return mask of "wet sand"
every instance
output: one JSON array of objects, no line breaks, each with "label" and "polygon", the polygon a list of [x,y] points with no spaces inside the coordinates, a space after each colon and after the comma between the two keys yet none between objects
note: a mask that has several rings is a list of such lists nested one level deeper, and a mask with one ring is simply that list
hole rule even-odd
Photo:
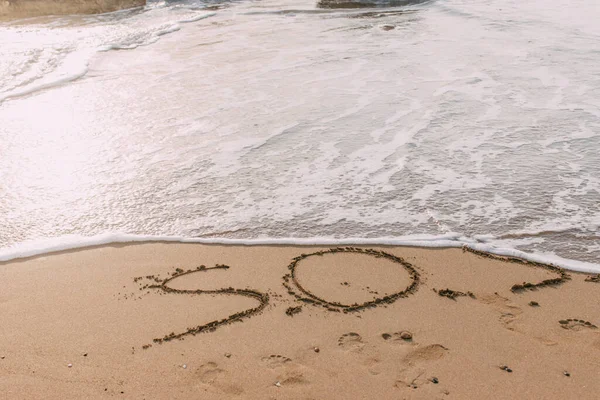
[{"label": "wet sand", "polygon": [[87,14],[97,14],[117,11],[118,10],[143,6],[146,4],[146,0],[4,0],[0,2],[0,21],[24,18],[52,15]]},{"label": "wet sand", "polygon": [[600,361],[600,287],[599,279],[538,264],[509,261],[457,249],[429,249],[402,247],[358,247],[228,246],[163,243],[97,246],[0,264],[0,390],[4,398],[238,399],[343,399],[598,398]]}]

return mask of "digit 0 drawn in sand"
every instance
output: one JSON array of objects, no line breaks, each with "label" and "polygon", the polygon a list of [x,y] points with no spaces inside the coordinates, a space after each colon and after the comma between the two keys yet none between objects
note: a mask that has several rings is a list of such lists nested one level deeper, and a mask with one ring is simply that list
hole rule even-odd
[{"label": "digit 0 drawn in sand", "polygon": [[[207,294],[243,296],[257,300],[260,305],[231,315],[225,318],[189,328],[185,331],[180,333],[173,332],[162,337],[153,339],[153,342],[159,344],[176,339],[182,339],[186,336],[207,332],[213,332],[219,327],[246,319],[259,313],[269,304],[269,296],[256,290],[246,289],[238,289],[231,287],[213,290],[189,290],[175,289],[168,286],[169,282],[177,278],[191,274],[205,272],[213,270],[227,270],[231,267],[222,264],[218,264],[209,268],[202,265],[194,270],[189,270],[185,271],[179,268],[168,278],[161,280],[153,276],[147,276],[146,278],[159,283],[144,286],[143,288],[154,289],[158,289],[165,293],[173,294],[196,295]],[[134,278],[135,283],[144,278]],[[143,348],[146,349],[152,345],[144,345]]]},{"label": "digit 0 drawn in sand", "polygon": [[[289,293],[301,301],[305,303],[321,306],[330,311],[348,313],[376,307],[380,305],[394,303],[398,298],[406,297],[416,291],[420,281],[420,276],[414,266],[401,258],[379,250],[350,247],[338,247],[307,254],[302,254],[294,258],[288,266],[290,272],[283,277],[283,284]],[[392,294],[359,304],[355,303],[350,305],[324,299],[317,296],[302,286],[297,279],[297,269],[303,260],[309,257],[320,256],[337,253],[354,253],[367,255],[377,258],[384,258],[399,265],[409,273],[411,284],[402,290]]]}]

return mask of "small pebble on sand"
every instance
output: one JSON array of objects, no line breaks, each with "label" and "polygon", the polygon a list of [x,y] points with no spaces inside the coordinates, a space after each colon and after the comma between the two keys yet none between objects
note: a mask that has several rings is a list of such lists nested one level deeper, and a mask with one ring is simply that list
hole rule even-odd
[{"label": "small pebble on sand", "polygon": [[564,375],[568,377],[570,377],[570,373],[568,371],[564,371]]},{"label": "small pebble on sand", "polygon": [[68,366],[68,368],[70,368],[74,365],[70,363],[66,366]]},{"label": "small pebble on sand", "polygon": [[314,352],[319,353],[320,351],[321,350],[317,347],[314,347]]},{"label": "small pebble on sand", "polygon": [[183,364],[182,367],[183,369],[187,369],[187,365],[185,364]]},{"label": "small pebble on sand", "polygon": [[231,356],[231,354],[229,353],[225,353],[225,357],[228,358],[232,357]]},{"label": "small pebble on sand", "polygon": [[512,369],[505,365],[501,366],[500,368],[503,370],[510,373],[512,372]]},{"label": "small pebble on sand", "polygon": [[281,387],[281,384],[278,380],[275,384],[275,386],[280,387]]}]

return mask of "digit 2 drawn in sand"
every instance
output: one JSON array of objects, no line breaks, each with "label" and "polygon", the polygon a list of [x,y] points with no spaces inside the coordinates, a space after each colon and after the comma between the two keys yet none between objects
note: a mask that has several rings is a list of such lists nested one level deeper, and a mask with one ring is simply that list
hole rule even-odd
[{"label": "digit 2 drawn in sand", "polygon": [[469,252],[481,257],[525,265],[547,270],[558,275],[556,278],[547,279],[537,283],[524,282],[521,284],[514,284],[511,288],[512,293],[518,293],[527,290],[534,290],[545,287],[558,286],[570,280],[571,278],[569,274],[562,268],[550,264],[546,264],[537,262],[524,260],[519,258],[507,256],[501,256],[473,249],[463,245],[463,252]]},{"label": "digit 2 drawn in sand", "polygon": [[[398,298],[405,297],[415,292],[420,282],[420,276],[414,266],[401,258],[385,252],[377,250],[351,247],[338,247],[327,250],[296,256],[288,266],[290,272],[283,277],[283,284],[291,295],[295,296],[299,300],[303,302],[323,307],[330,311],[347,313],[375,307],[382,304],[390,304],[396,301]],[[302,286],[297,279],[296,275],[297,269],[301,261],[309,257],[320,256],[336,253],[355,253],[367,255],[377,258],[384,258],[400,265],[408,272],[412,281],[410,285],[404,289],[393,294],[389,295],[359,304],[355,303],[350,305],[343,304],[318,297]]]},{"label": "digit 2 drawn in sand", "polygon": [[[185,271],[179,268],[169,277],[163,280],[156,279],[152,276],[146,276],[147,279],[154,279],[159,284],[148,285],[147,289],[159,289],[166,293],[175,294],[213,294],[233,295],[249,297],[259,301],[259,306],[230,315],[225,318],[194,327],[188,328],[185,332],[177,333],[171,333],[161,338],[152,339],[154,343],[158,343],[167,342],[176,339],[181,339],[188,335],[194,335],[205,332],[214,332],[218,327],[232,323],[241,321],[259,313],[266,307],[269,302],[269,296],[256,290],[246,289],[237,289],[231,287],[213,290],[189,290],[175,289],[168,286],[168,283],[177,278],[186,275],[214,270],[228,270],[230,267],[226,265],[218,264],[214,267],[209,267],[201,266],[194,270],[189,270]],[[151,345],[146,345],[142,347],[147,349]],[[136,281],[143,278],[135,278],[134,281]]]}]

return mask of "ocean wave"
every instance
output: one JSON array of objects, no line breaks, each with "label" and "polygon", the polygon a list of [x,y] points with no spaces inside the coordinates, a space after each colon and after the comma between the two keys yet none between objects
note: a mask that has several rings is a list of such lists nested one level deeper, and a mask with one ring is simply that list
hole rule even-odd
[{"label": "ocean wave", "polygon": [[164,5],[151,4],[144,12],[132,12],[128,10],[93,16],[71,16],[37,20],[0,26],[0,96],[0,104],[7,100],[21,97],[69,83],[84,77],[88,71],[88,65],[95,53],[113,50],[130,50],[155,43],[163,36],[181,30],[181,25],[196,22],[216,15],[216,13],[176,7],[169,8]]}]

